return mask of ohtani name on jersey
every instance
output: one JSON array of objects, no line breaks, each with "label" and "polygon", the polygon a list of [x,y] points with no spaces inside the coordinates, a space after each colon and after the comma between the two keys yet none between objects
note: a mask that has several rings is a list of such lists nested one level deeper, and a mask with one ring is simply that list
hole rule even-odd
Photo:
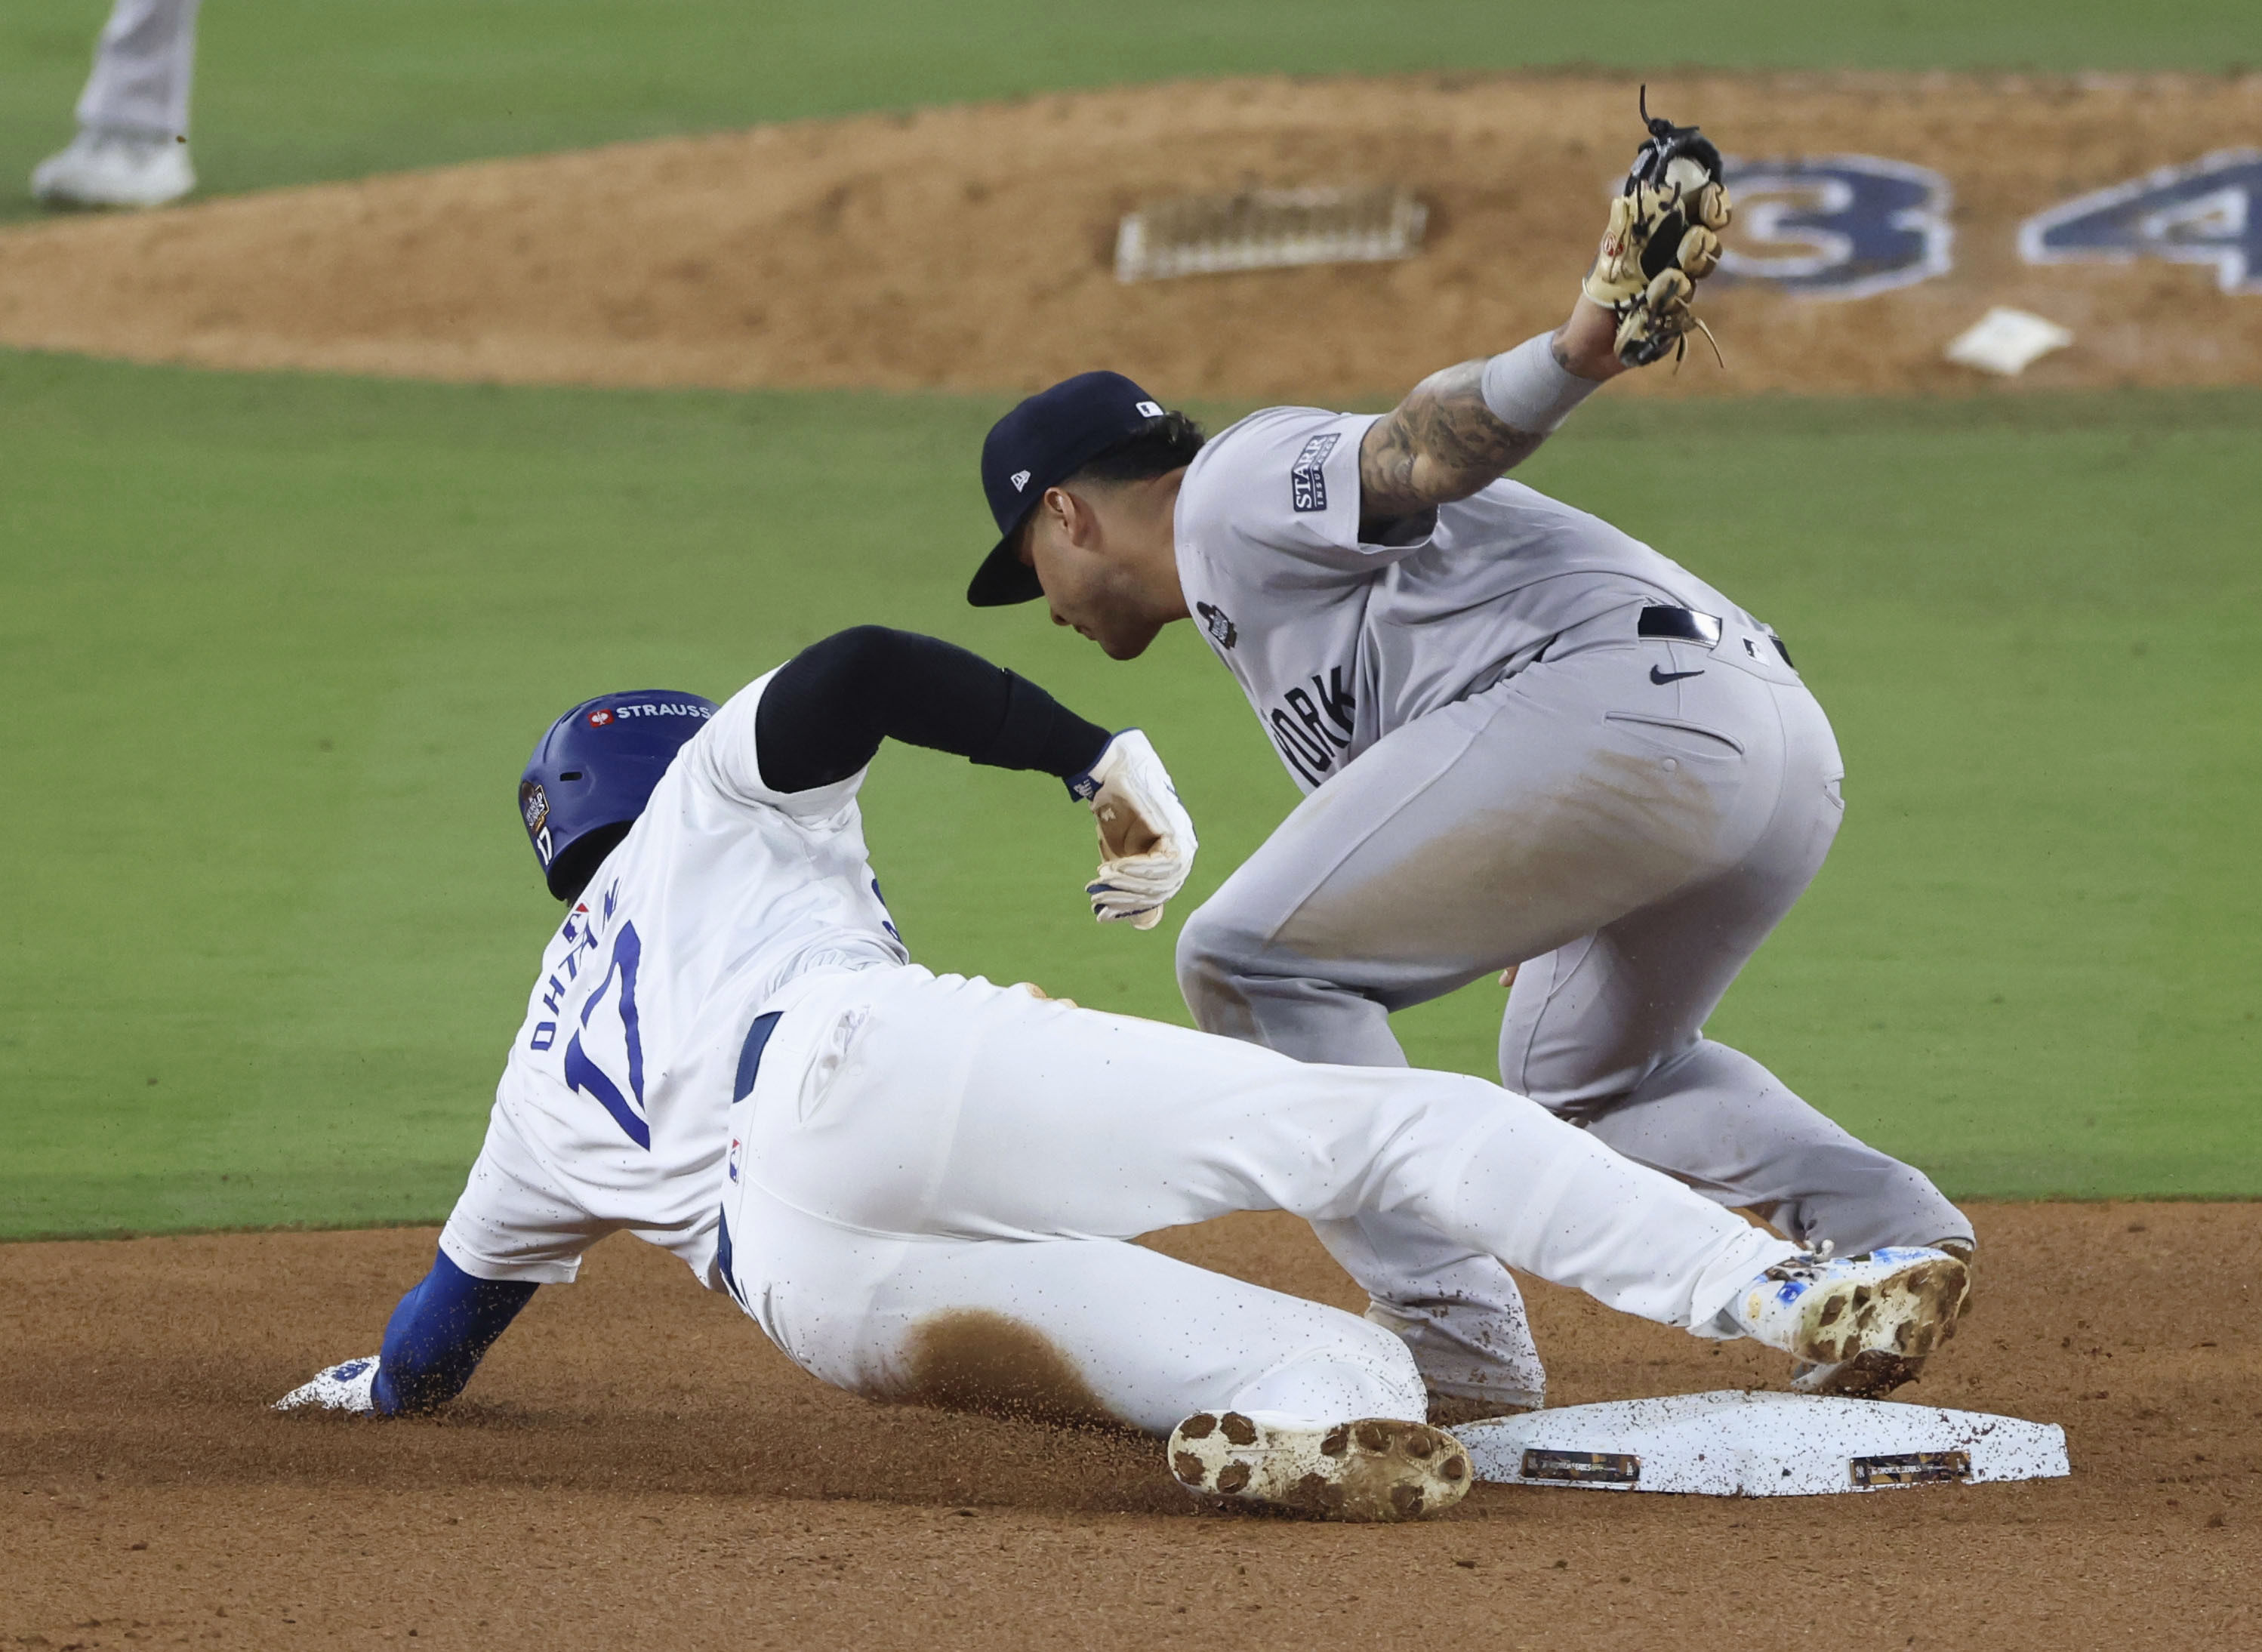
[{"label": "ohtani name on jersey", "polygon": [[[541,1002],[552,1017],[558,1015],[572,983],[576,979],[585,954],[593,953],[601,943],[603,931],[617,910],[619,883],[616,877],[603,893],[599,910],[594,913],[586,899],[576,903],[558,932],[558,940],[566,944],[542,989]],[[551,1049],[558,1029],[557,1021],[546,1019],[537,1022],[529,1035],[529,1050],[539,1052]]]},{"label": "ohtani name on jersey", "polygon": [[1263,714],[1269,731],[1282,756],[1293,771],[1315,786],[1336,768],[1338,756],[1351,742],[1355,699],[1341,667],[1329,667],[1324,678],[1315,672],[1307,680],[1308,685],[1286,689],[1279,703]]}]

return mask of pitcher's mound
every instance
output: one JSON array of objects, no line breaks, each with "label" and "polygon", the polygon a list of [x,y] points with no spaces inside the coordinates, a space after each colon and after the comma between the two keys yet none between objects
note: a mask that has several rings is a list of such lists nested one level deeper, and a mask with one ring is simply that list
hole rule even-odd
[{"label": "pitcher's mound", "polygon": [[[450,379],[650,385],[1026,388],[1098,364],[1128,372],[1163,396],[1351,398],[1398,391],[1436,366],[1509,346],[1566,314],[1602,225],[1605,193],[1641,136],[1631,78],[1529,77],[1191,83],[759,129],[220,200],[137,218],[54,222],[0,234],[0,343],[232,367],[303,367]],[[1954,391],[1985,382],[1941,351],[1992,305],[2031,309],[2076,335],[2021,381],[2043,385],[2251,382],[2262,374],[2262,299],[2223,292],[2216,269],[2155,260],[2031,266],[2017,252],[2019,224],[2046,207],[2241,143],[2262,143],[2262,76],[2037,79],[1683,76],[1651,85],[1650,104],[1747,159],[1869,155],[1923,181],[1911,207],[1872,205],[1863,222],[1921,252],[1861,247],[1916,279],[1862,298],[1797,297],[1768,282],[1709,283],[1701,305],[1729,357],[1641,375],[1646,393]],[[1409,260],[1118,283],[1113,263],[1119,220],[1141,204],[1190,191],[1362,184],[1405,185],[1428,209],[1423,248]],[[1778,271],[1846,247],[1826,184],[1744,217],[1728,243],[1771,249]],[[2162,234],[2208,234],[2201,200]]]}]

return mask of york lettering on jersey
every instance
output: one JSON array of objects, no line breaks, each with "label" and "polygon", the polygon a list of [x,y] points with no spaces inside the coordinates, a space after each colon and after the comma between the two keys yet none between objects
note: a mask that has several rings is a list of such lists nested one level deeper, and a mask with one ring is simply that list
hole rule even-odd
[{"label": "york lettering on jersey", "polygon": [[1293,771],[1315,786],[1336,768],[1337,755],[1351,745],[1354,729],[1355,697],[1340,666],[1329,667],[1324,677],[1315,672],[1308,679],[1309,687],[1299,686],[1285,690],[1280,703],[1266,711],[1265,720],[1277,747]]}]

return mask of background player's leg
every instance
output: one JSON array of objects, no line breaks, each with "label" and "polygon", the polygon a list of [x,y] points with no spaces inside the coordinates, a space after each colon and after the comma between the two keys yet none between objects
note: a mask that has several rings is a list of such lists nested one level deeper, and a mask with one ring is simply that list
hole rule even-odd
[{"label": "background player's leg", "polygon": [[104,207],[151,207],[177,199],[193,188],[196,181],[186,144],[198,0],[118,0],[97,45],[93,69],[77,105],[78,131],[68,146],[39,163],[31,176],[32,195],[51,205]]},{"label": "background player's leg", "polygon": [[1833,1241],[1842,1252],[1971,1237],[1970,1223],[1920,1172],[1867,1146],[1812,1107],[1754,1059],[1702,1036],[1701,1028],[1744,964],[1801,894],[1822,862],[1840,819],[1838,753],[1819,707],[1800,688],[1781,691],[1788,739],[1781,805],[1757,841],[1733,869],[1522,966],[1511,992],[1500,1045],[1502,1083],[1588,1128],[1622,1153],[1669,1172],[1726,1205],[1752,1208],[1801,1242]]},{"label": "background player's leg", "polygon": [[200,0],[117,0],[98,44],[93,69],[76,109],[82,127],[133,133],[170,141],[187,133],[193,68],[195,25]]}]

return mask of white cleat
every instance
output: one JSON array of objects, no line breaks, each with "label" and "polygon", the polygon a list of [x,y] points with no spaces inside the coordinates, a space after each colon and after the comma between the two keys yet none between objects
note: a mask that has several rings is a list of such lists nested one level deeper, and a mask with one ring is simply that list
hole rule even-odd
[{"label": "white cleat", "polygon": [[[1729,1305],[1728,1314],[1747,1334],[1812,1367],[1794,1379],[1805,1390],[1873,1397],[1913,1377],[1924,1359],[1951,1337],[1969,1296],[1970,1272],[1965,1261],[1941,1249],[1900,1246],[1841,1259],[1802,1254],[1767,1269]],[[1826,1371],[1831,1387],[1815,1380]]]},{"label": "white cleat", "polygon": [[83,126],[67,148],[40,162],[31,175],[31,191],[37,199],[54,206],[154,208],[182,198],[195,187],[196,180],[185,142],[171,136]]},{"label": "white cleat", "polygon": [[[1826,1363],[1802,1363],[1794,1369],[1790,1385],[1795,1391],[1827,1396],[1877,1399],[1920,1377],[1926,1359],[1878,1351],[1859,1353],[1850,1358]],[[1931,1246],[1964,1262],[1968,1273],[1976,1273],[1974,1244],[1964,1240],[1941,1240]],[[1971,1283],[1969,1280],[1957,1318],[1970,1311]],[[1956,1324],[1952,1321],[1947,1334],[1952,1335]]]},{"label": "white cleat", "polygon": [[1425,1424],[1380,1418],[1321,1426],[1261,1423],[1239,1412],[1199,1413],[1177,1425],[1167,1446],[1173,1475],[1191,1492],[1207,1498],[1344,1521],[1395,1522],[1436,1515],[1460,1501],[1473,1481],[1467,1452],[1451,1434]]},{"label": "white cleat", "polygon": [[273,1403],[272,1409],[282,1411],[309,1408],[357,1414],[374,1414],[373,1387],[379,1367],[379,1358],[371,1356],[347,1361],[328,1369]]}]

